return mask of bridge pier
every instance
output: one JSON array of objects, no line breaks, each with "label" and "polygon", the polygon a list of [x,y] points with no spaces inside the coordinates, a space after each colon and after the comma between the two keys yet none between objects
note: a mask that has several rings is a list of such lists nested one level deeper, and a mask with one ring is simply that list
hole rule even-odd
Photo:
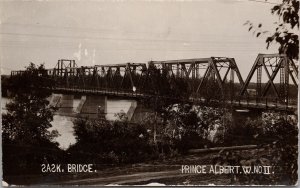
[{"label": "bridge pier", "polygon": [[[53,94],[46,99],[49,101],[49,106],[57,107],[58,109],[55,114],[66,116],[70,116],[75,117],[77,114],[82,117],[95,118],[104,117],[108,114],[107,110],[108,106],[107,104],[108,96],[84,95],[79,98],[75,99],[74,95],[58,94]],[[129,110],[125,110],[126,115],[129,121],[137,118],[142,121],[144,115],[140,113],[144,107],[140,107],[139,102],[135,100],[131,100],[131,103],[128,109]],[[139,106],[138,110],[137,112],[136,109]]]},{"label": "bridge pier", "polygon": [[129,120],[132,120],[130,121],[135,123],[142,122],[143,122],[148,115],[152,113],[153,113],[155,112],[150,109],[146,107],[141,102],[137,102],[137,104],[134,112],[132,116]]},{"label": "bridge pier", "polygon": [[86,96],[81,96],[80,102],[79,102],[78,106],[77,106],[75,111],[76,113],[80,113],[84,104],[85,104],[86,100]]},{"label": "bridge pier", "polygon": [[126,115],[127,115],[129,121],[132,121],[132,118],[136,112],[136,109],[138,105],[138,102],[136,101],[132,101]]},{"label": "bridge pier", "polygon": [[79,113],[83,116],[86,116],[90,118],[96,118],[100,116],[105,116],[107,113],[107,96],[82,96],[81,100],[78,106],[76,111],[81,112]]},{"label": "bridge pier", "polygon": [[[60,99],[57,105],[56,105],[59,109],[58,108],[58,113],[61,115],[65,115],[63,114],[69,115],[74,113],[73,108],[74,95],[67,95],[63,94],[59,96],[60,98]],[[54,102],[56,100],[55,98],[58,98],[56,97],[54,98]]]},{"label": "bridge pier", "polygon": [[62,94],[54,94],[54,93],[49,97],[47,99],[49,102],[49,106],[56,107],[58,107],[58,104],[62,96]]}]

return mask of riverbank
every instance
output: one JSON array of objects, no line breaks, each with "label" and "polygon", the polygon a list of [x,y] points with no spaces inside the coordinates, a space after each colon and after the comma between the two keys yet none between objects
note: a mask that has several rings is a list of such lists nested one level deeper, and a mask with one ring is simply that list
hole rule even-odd
[{"label": "riverbank", "polygon": [[[174,157],[169,159],[163,159],[141,163],[125,165],[105,166],[98,166],[96,172],[92,173],[52,173],[44,174],[41,176],[34,176],[10,177],[5,181],[10,182],[10,179],[14,179],[16,184],[49,185],[125,185],[142,185],[160,183],[158,184],[173,185],[208,185],[212,184],[217,185],[229,185],[233,176],[229,174],[212,174],[182,173],[182,165],[214,165],[214,160],[218,155],[220,151],[211,152],[198,154],[192,154]],[[246,158],[260,157],[270,153],[270,151],[262,148],[252,149],[237,151],[236,152]]]}]

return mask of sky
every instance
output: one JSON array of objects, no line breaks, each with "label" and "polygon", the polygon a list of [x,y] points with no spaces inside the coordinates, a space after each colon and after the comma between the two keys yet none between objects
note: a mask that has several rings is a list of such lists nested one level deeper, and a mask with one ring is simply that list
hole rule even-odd
[{"label": "sky", "polygon": [[132,62],[139,63],[145,63],[151,60],[164,60],[198,58],[203,58],[215,56],[233,57],[236,61],[244,80],[245,80],[251,68],[258,53],[277,53],[278,46],[274,44],[267,51],[265,40],[266,36],[256,38],[252,31],[248,33],[248,26],[243,25],[248,19],[256,25],[262,22],[264,30],[273,31],[275,23],[279,18],[271,14],[272,2],[279,2],[274,0],[269,3],[247,0],[214,0],[192,1],[56,1],[47,1],[0,1],[0,58],[2,74],[10,74],[11,70],[23,69],[31,62],[36,64],[45,63],[46,68],[53,68],[59,59],[75,59],[78,66]]}]

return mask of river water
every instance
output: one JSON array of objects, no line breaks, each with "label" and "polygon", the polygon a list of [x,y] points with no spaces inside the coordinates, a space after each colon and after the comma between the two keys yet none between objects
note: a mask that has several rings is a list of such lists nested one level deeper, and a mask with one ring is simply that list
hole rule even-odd
[{"label": "river water", "polygon": [[[74,134],[73,123],[74,118],[72,117],[65,116],[59,115],[54,115],[51,128],[49,128],[49,131],[55,130],[55,129],[59,132],[60,136],[56,137],[54,141],[58,142],[61,149],[66,149],[71,145],[77,142],[76,141]],[[114,100],[108,99],[107,102],[107,113],[106,118],[109,120],[115,120],[117,117],[114,115],[122,111],[126,113],[130,107],[132,101],[128,100]],[[2,113],[6,113],[5,105],[10,101],[10,99],[1,97],[1,111]],[[80,103],[80,99],[75,99],[73,104],[76,106]]]}]

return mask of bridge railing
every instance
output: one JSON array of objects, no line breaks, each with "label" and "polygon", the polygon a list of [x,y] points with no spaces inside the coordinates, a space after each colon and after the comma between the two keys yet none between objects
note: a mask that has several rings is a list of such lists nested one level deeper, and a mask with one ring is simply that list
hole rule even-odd
[{"label": "bridge railing", "polygon": [[296,108],[298,100],[296,98],[294,99],[287,99],[283,100],[275,97],[239,97],[234,100],[230,102],[234,104],[235,105],[247,107],[274,108]]},{"label": "bridge railing", "polygon": [[103,94],[119,96],[126,96],[130,97],[130,96],[134,97],[138,97],[145,96],[148,94],[140,90],[136,90],[134,91],[131,89],[117,89],[106,87],[87,87],[71,86],[69,87],[57,86],[53,88],[53,90],[65,92],[81,93],[88,94]]},{"label": "bridge railing", "polygon": [[[283,100],[275,97],[267,97],[245,96],[227,96],[227,98],[207,98],[207,96],[193,95],[187,100],[198,102],[209,103],[207,102],[216,103],[222,103],[224,100],[226,104],[238,105],[243,106],[254,106],[267,107],[265,108],[272,107],[282,107],[297,106],[298,101],[296,98],[292,99]],[[136,89],[113,88],[105,87],[91,87],[93,86],[82,87],[74,85],[74,86],[65,87],[63,86],[57,86],[52,89],[57,90],[84,93],[104,94],[122,96],[131,96],[135,97],[152,96],[156,96],[155,92],[145,92],[144,90]],[[174,96],[160,95],[163,98],[174,98]],[[181,98],[182,101],[185,98]]]}]

